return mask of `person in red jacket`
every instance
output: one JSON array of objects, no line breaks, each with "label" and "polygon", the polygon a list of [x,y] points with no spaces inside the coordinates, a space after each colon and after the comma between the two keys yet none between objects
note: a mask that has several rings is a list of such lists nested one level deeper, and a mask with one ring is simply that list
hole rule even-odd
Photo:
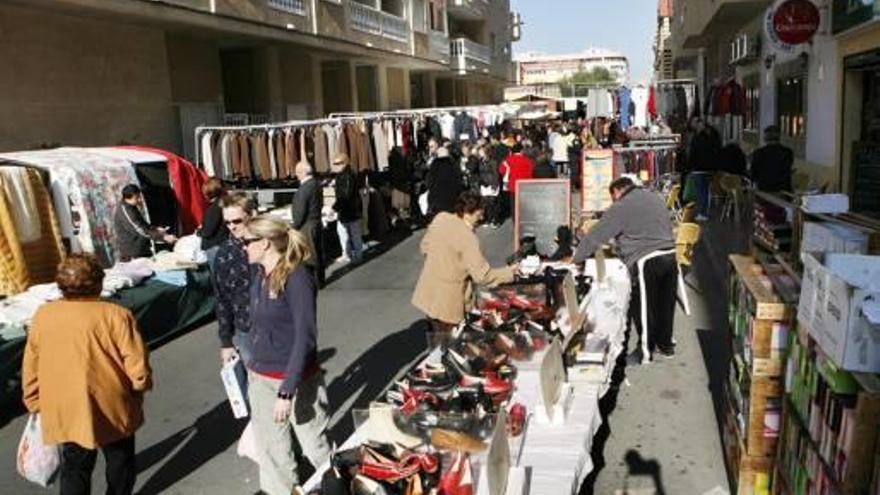
[{"label": "person in red jacket", "polygon": [[513,153],[504,160],[499,167],[499,173],[502,178],[504,190],[504,201],[505,215],[510,215],[512,212],[518,181],[533,178],[534,164],[531,159],[523,154],[523,146],[520,141],[512,146]]}]

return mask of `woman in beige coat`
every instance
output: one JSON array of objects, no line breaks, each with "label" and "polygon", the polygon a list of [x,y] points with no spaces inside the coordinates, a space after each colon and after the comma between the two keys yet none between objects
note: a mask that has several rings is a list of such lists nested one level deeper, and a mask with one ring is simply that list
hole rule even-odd
[{"label": "woman in beige coat", "polygon": [[35,315],[29,333],[24,355],[22,373],[23,399],[28,411],[40,414],[44,443],[61,445],[60,494],[90,494],[92,475],[98,448],[102,449],[106,462],[107,494],[132,494],[136,475],[134,433],[143,423],[142,394],[151,388],[151,376],[147,353],[132,313],[123,307],[100,300],[104,272],[91,255],[72,255],[60,264],[56,281],[65,298],[41,306]]},{"label": "woman in beige coat", "polygon": [[482,255],[478,239],[474,231],[483,217],[483,208],[480,196],[468,190],[461,194],[456,201],[455,213],[438,213],[430,225],[421,245],[421,250],[425,257],[425,263],[413,295],[412,304],[426,315],[433,331],[448,332],[464,318],[472,284],[490,287],[513,281],[516,267],[508,267],[493,269]]}]

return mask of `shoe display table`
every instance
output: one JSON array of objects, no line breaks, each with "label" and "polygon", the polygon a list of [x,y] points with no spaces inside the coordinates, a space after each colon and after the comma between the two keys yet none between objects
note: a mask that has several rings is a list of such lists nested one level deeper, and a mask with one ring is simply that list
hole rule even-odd
[{"label": "shoe display table", "polygon": [[[593,468],[591,453],[594,438],[602,423],[599,401],[609,389],[617,359],[623,351],[631,286],[629,274],[623,263],[618,260],[606,260],[603,281],[598,281],[596,263],[591,259],[585,266],[585,273],[594,279],[586,309],[587,317],[584,324],[590,329],[587,339],[604,339],[608,342],[604,368],[593,366],[589,373],[575,365],[568,369],[568,383],[572,391],[564,424],[541,424],[533,419],[537,408],[542,407],[540,367],[544,352],[536,352],[530,362],[516,363],[519,370],[515,382],[516,389],[509,403],[520,403],[526,406],[530,417],[522,434],[510,440],[511,465],[526,468],[530,480],[526,483],[532,495],[545,495],[577,494],[582,484]],[[337,451],[341,451],[355,447],[367,441],[366,424],[360,425],[356,422],[356,430]],[[322,476],[329,466],[326,462],[304,485],[306,493],[320,489]],[[423,362],[434,363],[440,361],[441,349],[434,349]],[[482,480],[475,480],[478,487]]]}]

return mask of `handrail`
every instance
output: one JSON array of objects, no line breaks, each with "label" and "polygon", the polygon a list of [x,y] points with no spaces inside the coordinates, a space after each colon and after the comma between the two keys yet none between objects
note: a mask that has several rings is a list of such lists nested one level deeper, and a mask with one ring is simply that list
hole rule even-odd
[{"label": "handrail", "polygon": [[489,47],[475,42],[466,38],[456,38],[450,40],[450,52],[453,57],[460,57],[469,58],[487,64],[491,64],[491,56]]},{"label": "handrail", "polygon": [[357,2],[349,2],[351,13],[351,27],[356,30],[402,42],[406,42],[409,39],[408,32],[409,27],[406,19]]}]

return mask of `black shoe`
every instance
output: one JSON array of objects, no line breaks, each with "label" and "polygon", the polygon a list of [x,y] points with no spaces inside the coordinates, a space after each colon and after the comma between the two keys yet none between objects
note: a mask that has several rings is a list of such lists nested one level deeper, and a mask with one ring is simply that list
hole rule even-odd
[{"label": "black shoe", "polygon": [[659,346],[656,352],[659,356],[669,359],[674,358],[675,354],[675,346],[671,346],[663,348]]}]

